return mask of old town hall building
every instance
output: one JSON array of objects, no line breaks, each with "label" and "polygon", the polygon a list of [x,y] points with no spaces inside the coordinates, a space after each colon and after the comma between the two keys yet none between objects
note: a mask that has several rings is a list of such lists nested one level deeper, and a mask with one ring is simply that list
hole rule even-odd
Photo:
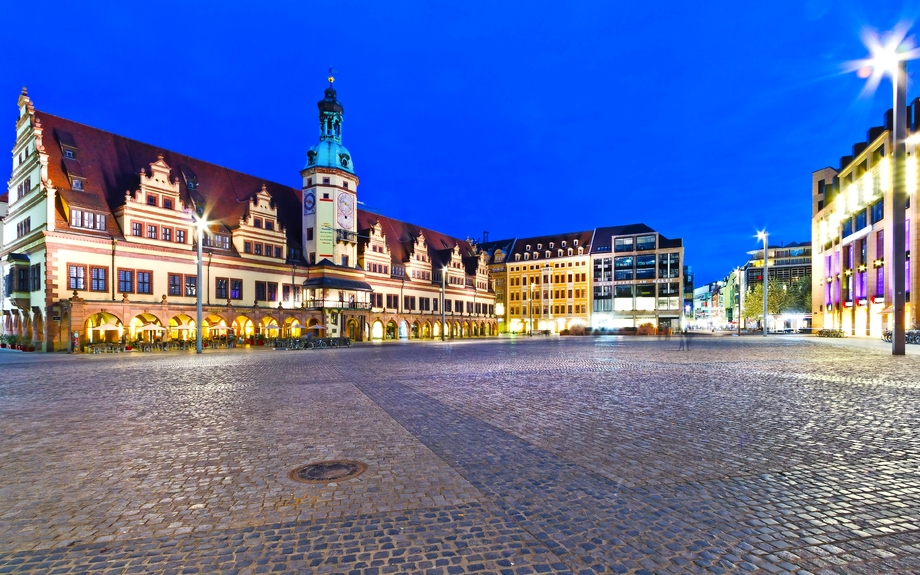
[{"label": "old town hall building", "polygon": [[[36,349],[82,351],[93,342],[189,340],[198,328],[211,344],[230,341],[255,342],[274,337],[298,337],[310,333],[355,339],[469,337],[495,334],[498,327],[489,280],[488,257],[476,244],[360,209],[354,159],[342,144],[343,109],[330,82],[319,105],[320,141],[308,151],[300,190],[162,149],[36,110],[25,88],[19,97],[12,174],[7,193],[0,195],[0,332]],[[197,284],[198,215],[202,219],[203,275]],[[194,325],[199,290],[204,308],[202,326]]]}]

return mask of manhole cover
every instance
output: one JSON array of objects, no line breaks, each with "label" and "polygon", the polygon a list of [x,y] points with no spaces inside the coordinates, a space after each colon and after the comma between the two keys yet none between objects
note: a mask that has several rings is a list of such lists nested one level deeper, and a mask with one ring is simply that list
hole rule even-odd
[{"label": "manhole cover", "polygon": [[367,465],[360,462],[344,460],[315,463],[299,467],[290,472],[289,477],[297,481],[309,483],[323,483],[337,481],[341,481],[353,478],[363,473],[367,469]]}]

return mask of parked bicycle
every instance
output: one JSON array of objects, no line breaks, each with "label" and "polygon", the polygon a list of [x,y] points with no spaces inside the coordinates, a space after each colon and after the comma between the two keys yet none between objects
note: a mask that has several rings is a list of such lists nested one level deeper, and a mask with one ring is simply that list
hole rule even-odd
[{"label": "parked bicycle", "polygon": [[318,349],[346,347],[350,347],[352,342],[348,337],[330,337],[318,338],[311,335],[300,338],[292,338],[287,341],[284,347],[289,350]]},{"label": "parked bicycle", "polygon": [[[910,330],[905,332],[905,342],[911,344],[920,344],[920,330]],[[882,335],[882,339],[887,342],[891,342],[893,338],[893,332],[887,329]]]}]

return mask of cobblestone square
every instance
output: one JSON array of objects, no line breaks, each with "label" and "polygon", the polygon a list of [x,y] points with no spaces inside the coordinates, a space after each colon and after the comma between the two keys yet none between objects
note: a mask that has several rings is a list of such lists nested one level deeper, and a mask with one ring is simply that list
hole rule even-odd
[{"label": "cobblestone square", "polygon": [[[691,338],[690,351],[677,351],[678,341],[646,337],[555,337],[372,344],[334,350],[275,351],[263,349],[80,356],[0,352],[0,573],[340,573],[344,574],[727,573],[920,573],[920,354],[892,357],[883,346],[855,346],[801,337],[738,337],[701,335]],[[365,473],[342,482],[306,484],[288,478],[289,471],[309,463],[342,459],[366,463]]]}]

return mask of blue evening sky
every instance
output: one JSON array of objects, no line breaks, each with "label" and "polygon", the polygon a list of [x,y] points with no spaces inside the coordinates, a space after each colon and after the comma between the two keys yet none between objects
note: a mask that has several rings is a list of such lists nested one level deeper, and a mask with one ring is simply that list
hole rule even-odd
[{"label": "blue evening sky", "polygon": [[[377,212],[462,237],[499,239],[643,222],[669,237],[681,237],[698,285],[720,279],[758,247],[755,232],[766,227],[773,243],[809,240],[811,171],[838,163],[890,107],[891,87],[886,79],[875,96],[860,96],[865,81],[841,70],[844,63],[867,55],[859,34],[865,26],[883,30],[920,17],[920,2],[808,0],[673,2],[378,2],[80,2],[56,0],[34,4],[3,2],[0,6],[0,102],[4,102],[7,150],[12,147],[16,97],[25,84],[38,109],[298,188],[306,150],[318,139],[317,108],[330,64],[340,72],[335,85],[345,108],[344,138],[360,178],[359,199]],[[914,73],[908,97],[920,96]],[[4,161],[0,176],[8,180],[10,164]]]}]

